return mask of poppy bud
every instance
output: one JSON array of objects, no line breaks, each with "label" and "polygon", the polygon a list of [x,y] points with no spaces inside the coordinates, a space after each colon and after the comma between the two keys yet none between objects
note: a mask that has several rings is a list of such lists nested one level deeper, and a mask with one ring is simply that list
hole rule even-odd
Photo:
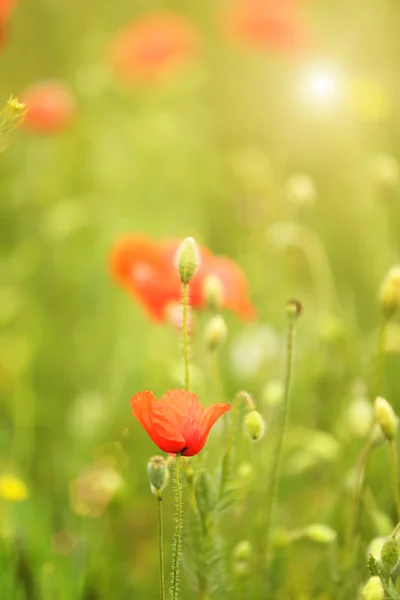
[{"label": "poppy bud", "polygon": [[215,275],[211,274],[205,278],[203,286],[204,297],[207,305],[210,309],[216,311],[220,311],[223,301],[223,288],[222,283],[219,277]]},{"label": "poppy bud", "polygon": [[330,544],[334,542],[336,538],[336,533],[333,529],[326,525],[317,523],[311,525],[306,528],[306,534],[308,538],[312,541],[323,544]]},{"label": "poppy bud", "polygon": [[379,295],[379,301],[381,309],[385,317],[389,319],[399,310],[400,306],[400,266],[396,265],[389,270],[382,284]]},{"label": "poppy bud", "polygon": [[303,310],[302,304],[299,300],[295,299],[291,299],[287,301],[286,306],[286,311],[289,319],[293,321],[297,320],[298,317],[302,314]]},{"label": "poppy bud", "polygon": [[244,427],[247,434],[251,441],[256,442],[260,440],[263,436],[265,432],[265,424],[263,419],[260,413],[256,410],[253,410],[247,414],[244,420]]},{"label": "poppy bud", "polygon": [[226,323],[222,316],[216,315],[210,319],[206,325],[205,330],[205,340],[208,351],[209,350],[212,352],[218,350],[225,340],[227,335],[227,328]]},{"label": "poppy bud", "polygon": [[398,561],[399,557],[399,549],[397,544],[393,538],[388,538],[384,544],[381,550],[381,561],[384,568],[387,573],[390,574],[396,565]]},{"label": "poppy bud", "polygon": [[365,585],[362,590],[362,596],[363,600],[384,600],[384,591],[382,583],[379,576],[372,576]]},{"label": "poppy bud", "polygon": [[161,456],[152,456],[149,461],[147,465],[147,469],[150,482],[151,488],[152,493],[156,495],[160,494],[167,484],[169,479],[169,472],[166,460]]},{"label": "poppy bud", "polygon": [[385,437],[388,441],[392,441],[395,437],[397,432],[398,426],[398,420],[391,406],[385,399],[381,397],[377,397],[375,401],[375,413],[377,421]]},{"label": "poppy bud", "polygon": [[182,284],[188,284],[193,278],[199,263],[199,258],[197,245],[195,241],[192,237],[187,237],[180,245],[177,251],[176,258],[176,264]]},{"label": "poppy bud", "polygon": [[233,559],[236,561],[247,561],[251,558],[252,550],[251,543],[247,540],[243,540],[236,545],[233,550]]},{"label": "poppy bud", "polygon": [[370,542],[370,543],[367,549],[367,556],[372,555],[375,560],[379,562],[381,561],[381,555],[382,549],[388,539],[384,536],[380,536],[375,538]]}]

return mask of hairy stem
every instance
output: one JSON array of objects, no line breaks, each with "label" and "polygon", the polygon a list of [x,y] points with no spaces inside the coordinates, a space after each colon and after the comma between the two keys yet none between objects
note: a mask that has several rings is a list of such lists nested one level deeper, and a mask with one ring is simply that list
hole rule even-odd
[{"label": "hairy stem", "polygon": [[391,440],[389,443],[392,471],[393,489],[394,495],[397,511],[397,521],[400,522],[400,495],[399,486],[398,463],[395,440]]},{"label": "hairy stem", "polygon": [[158,505],[158,521],[159,529],[158,527],[159,547],[159,567],[160,589],[160,600],[165,600],[165,586],[164,563],[163,536],[163,500],[159,491],[157,495]]},{"label": "hairy stem", "polygon": [[290,319],[288,323],[286,350],[286,371],[284,385],[284,393],[282,411],[280,426],[273,455],[270,479],[270,484],[268,502],[266,509],[266,519],[265,548],[264,555],[267,566],[269,562],[270,542],[272,521],[275,502],[277,491],[277,486],[279,470],[288,414],[290,385],[292,372],[294,337],[294,321]]},{"label": "hairy stem", "polygon": [[185,381],[185,389],[190,391],[190,360],[189,362],[190,354],[189,334],[188,327],[188,319],[189,297],[189,284],[183,284],[183,315],[182,319],[183,321],[182,325],[183,337],[183,355],[184,359]]},{"label": "hairy stem", "polygon": [[175,492],[176,514],[176,521],[174,538],[172,562],[172,576],[170,592],[170,596],[171,600],[177,600],[178,596],[181,552],[182,534],[182,507],[181,488],[179,475],[180,465],[180,454],[177,453],[175,467]]}]

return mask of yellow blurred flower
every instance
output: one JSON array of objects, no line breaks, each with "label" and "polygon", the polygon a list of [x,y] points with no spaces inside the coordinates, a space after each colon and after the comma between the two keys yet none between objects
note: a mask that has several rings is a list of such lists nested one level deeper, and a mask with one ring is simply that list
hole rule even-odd
[{"label": "yellow blurred flower", "polygon": [[10,502],[19,502],[25,500],[29,494],[28,489],[24,482],[15,476],[11,474],[0,475],[0,497]]},{"label": "yellow blurred flower", "polygon": [[363,78],[354,78],[348,82],[347,95],[348,107],[351,113],[361,120],[374,122],[384,120],[388,115],[390,111],[390,100],[387,92],[381,84],[373,79]]}]

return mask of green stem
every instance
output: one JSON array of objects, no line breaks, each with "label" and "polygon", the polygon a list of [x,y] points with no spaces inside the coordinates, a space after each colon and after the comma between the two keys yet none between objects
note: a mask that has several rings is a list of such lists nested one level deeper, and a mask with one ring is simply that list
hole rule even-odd
[{"label": "green stem", "polygon": [[391,458],[392,473],[393,485],[394,496],[397,510],[397,519],[400,523],[400,498],[399,483],[398,466],[398,462],[395,441],[391,440],[389,443],[390,454]]},{"label": "green stem", "polygon": [[158,503],[158,521],[159,527],[158,531],[159,541],[159,566],[160,588],[160,600],[165,600],[165,586],[164,563],[163,538],[163,508],[162,506],[163,500],[159,491],[157,495]]},{"label": "green stem", "polygon": [[183,354],[184,358],[185,380],[185,389],[189,391],[190,389],[190,366],[189,361],[190,347],[189,342],[188,319],[189,293],[189,284],[183,284],[183,321],[182,325],[183,335]]},{"label": "green stem", "polygon": [[289,403],[289,395],[292,370],[294,342],[294,320],[289,319],[287,334],[286,351],[286,371],[284,385],[284,396],[283,400],[281,421],[275,448],[273,455],[270,479],[270,483],[268,503],[266,509],[266,522],[265,545],[265,550],[264,555],[267,567],[269,562],[270,542],[273,513],[277,491],[277,484],[280,464],[288,413]]},{"label": "green stem", "polygon": [[376,397],[383,394],[382,386],[383,382],[383,377],[385,362],[386,340],[387,320],[382,318],[379,329],[378,342],[376,361],[376,369],[374,387],[374,396]]},{"label": "green stem", "polygon": [[174,539],[172,563],[172,577],[170,595],[171,600],[177,600],[178,594],[181,551],[182,531],[182,506],[181,489],[179,476],[180,462],[180,454],[177,453],[175,467],[175,492],[176,496],[175,500],[176,504],[176,522]]},{"label": "green stem", "polygon": [[232,451],[235,434],[237,418],[241,401],[243,400],[247,403],[249,411],[255,409],[254,403],[248,393],[244,392],[239,392],[236,396],[233,403],[232,413],[230,425],[227,439],[225,452],[222,467],[220,486],[220,498],[225,491],[225,487],[231,475],[231,471]]}]

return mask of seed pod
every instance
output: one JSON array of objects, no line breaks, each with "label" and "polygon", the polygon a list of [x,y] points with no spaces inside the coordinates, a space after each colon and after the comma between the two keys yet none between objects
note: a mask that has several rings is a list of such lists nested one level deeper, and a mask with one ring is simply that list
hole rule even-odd
[{"label": "seed pod", "polygon": [[151,487],[151,491],[156,495],[161,492],[166,486],[168,482],[169,478],[169,472],[166,460],[161,456],[152,456],[147,465],[147,469]]}]

